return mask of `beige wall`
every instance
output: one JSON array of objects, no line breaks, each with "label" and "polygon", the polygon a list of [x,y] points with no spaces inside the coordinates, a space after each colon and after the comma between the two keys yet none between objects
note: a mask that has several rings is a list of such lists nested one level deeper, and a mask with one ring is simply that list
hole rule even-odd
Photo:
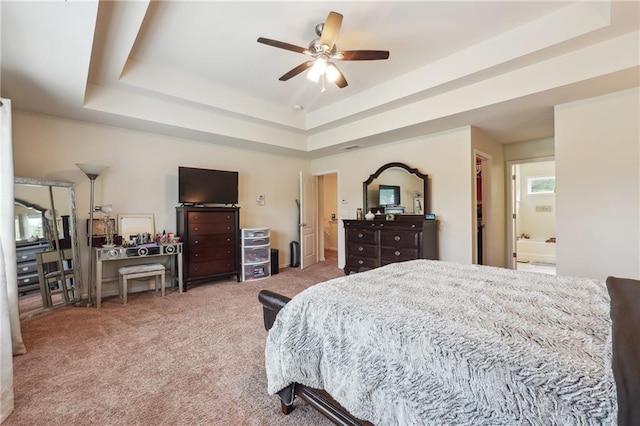
[{"label": "beige wall", "polygon": [[555,135],[557,194],[557,258],[559,274],[589,277],[602,279],[609,275],[639,278],[640,274],[640,133],[639,125],[640,109],[640,89],[636,88],[559,106],[555,110]]},{"label": "beige wall", "polygon": [[[338,177],[339,219],[355,219],[357,207],[363,207],[362,183],[382,165],[391,162],[402,162],[429,175],[430,196],[428,212],[436,214],[439,220],[439,256],[441,260],[455,261],[466,263],[472,263],[472,250],[471,205],[472,189],[469,184],[472,171],[470,167],[470,127],[464,127],[419,138],[371,148],[352,151],[339,155],[311,160],[311,171],[315,174],[321,174],[326,171],[337,171]],[[341,221],[339,225],[339,266],[344,267],[344,229]]]},{"label": "beige wall", "polygon": [[505,162],[538,158],[554,157],[555,153],[555,146],[554,137],[549,138],[537,139],[534,140],[508,144],[504,145],[504,158]]},{"label": "beige wall", "polygon": [[[429,175],[428,212],[435,213],[439,220],[439,253],[442,260],[472,263],[474,258],[473,169],[474,153],[481,152],[491,157],[492,227],[487,263],[501,265],[505,258],[505,163],[509,161],[556,156],[557,195],[558,273],[601,278],[608,275],[639,276],[640,250],[640,166],[638,118],[638,88],[556,107],[556,137],[502,146],[490,140],[479,129],[464,127],[422,137],[309,161],[224,147],[201,142],[18,112],[13,113],[15,175],[76,181],[80,224],[88,217],[89,181],[73,164],[81,162],[111,166],[96,181],[96,204],[113,203],[114,213],[155,213],[157,230],[175,230],[175,207],[177,203],[177,167],[181,165],[240,171],[241,227],[271,227],[273,247],[280,249],[280,266],[286,265],[289,254],[289,242],[297,239],[298,170],[318,175],[337,173],[337,219],[355,219],[356,208],[362,207],[362,182],[383,164],[399,160]],[[344,266],[344,231],[340,220],[338,226],[339,266]],[[265,194],[266,206],[259,206],[254,199],[259,194]],[[81,238],[85,275],[87,253]]]},{"label": "beige wall", "polygon": [[[280,262],[283,267],[289,256],[289,242],[297,239],[297,207],[299,170],[309,171],[309,161],[230,148],[206,143],[87,123],[29,114],[14,110],[13,122],[14,162],[16,176],[37,177],[76,182],[79,225],[81,232],[86,232],[84,224],[89,215],[89,179],[75,166],[75,162],[110,166],[95,181],[95,204],[113,204],[113,216],[119,213],[154,213],[156,220],[156,231],[175,231],[178,188],[177,170],[179,165],[239,171],[240,219],[241,227],[271,227],[272,247],[280,250]],[[84,277],[86,283],[88,259],[86,239],[81,238],[80,243]],[[260,207],[255,200],[258,194],[265,195],[266,204]]]}]

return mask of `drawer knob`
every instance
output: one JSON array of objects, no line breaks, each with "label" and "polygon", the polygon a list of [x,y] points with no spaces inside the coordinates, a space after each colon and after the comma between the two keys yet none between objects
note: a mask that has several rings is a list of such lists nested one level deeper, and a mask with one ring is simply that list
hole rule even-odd
[{"label": "drawer knob", "polygon": [[195,256],[193,257],[197,257],[200,255],[197,253],[193,255]]},{"label": "drawer knob", "polygon": [[414,224],[412,224],[412,228],[415,228],[417,226]]},{"label": "drawer knob", "polygon": [[394,237],[395,242],[396,241],[400,241],[401,237],[397,235]]},{"label": "drawer knob", "polygon": [[364,263],[363,260],[359,260],[358,263],[361,265]]},{"label": "drawer knob", "polygon": [[361,246],[359,246],[358,249],[358,251],[362,251],[365,249]]},{"label": "drawer knob", "polygon": [[25,255],[23,255],[22,254],[21,259],[26,259],[29,257]]},{"label": "drawer knob", "polygon": [[358,235],[358,238],[362,238],[363,236],[362,232],[361,234],[360,232]]},{"label": "drawer knob", "polygon": [[199,242],[200,241],[196,240],[195,239],[194,244],[198,244]]},{"label": "drawer knob", "polygon": [[22,281],[25,283],[31,282],[29,281],[32,279],[29,278],[27,278]]},{"label": "drawer knob", "polygon": [[401,252],[400,254],[400,251],[395,251],[395,256],[400,256]]},{"label": "drawer knob", "polygon": [[22,271],[28,271],[29,268],[28,267],[24,267],[23,266]]}]

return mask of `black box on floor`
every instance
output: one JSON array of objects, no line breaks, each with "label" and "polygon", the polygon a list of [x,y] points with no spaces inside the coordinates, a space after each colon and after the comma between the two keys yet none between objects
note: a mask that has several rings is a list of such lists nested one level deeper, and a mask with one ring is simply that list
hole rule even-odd
[{"label": "black box on floor", "polygon": [[279,271],[279,250],[277,249],[270,249],[271,261],[271,275],[277,274]]}]

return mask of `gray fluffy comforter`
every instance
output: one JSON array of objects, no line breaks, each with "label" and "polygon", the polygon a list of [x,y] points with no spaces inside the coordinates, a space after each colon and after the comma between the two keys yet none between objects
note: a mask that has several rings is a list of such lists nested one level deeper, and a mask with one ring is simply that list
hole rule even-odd
[{"label": "gray fluffy comforter", "polygon": [[266,367],[269,393],[273,394],[294,382],[325,390],[356,417],[381,425],[546,425],[616,424],[616,397],[611,365],[609,299],[605,282],[438,261],[418,260],[389,265],[370,271],[339,278],[316,285],[295,296],[278,315],[266,343]]}]

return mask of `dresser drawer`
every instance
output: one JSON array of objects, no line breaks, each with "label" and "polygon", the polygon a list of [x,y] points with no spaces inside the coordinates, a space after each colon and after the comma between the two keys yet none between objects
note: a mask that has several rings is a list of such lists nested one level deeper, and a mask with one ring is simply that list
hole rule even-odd
[{"label": "dresser drawer", "polygon": [[362,244],[358,242],[351,242],[349,245],[349,251],[348,255],[352,255],[358,257],[373,258],[377,258],[377,246],[368,244]]},{"label": "dresser drawer", "polygon": [[39,278],[37,272],[36,274],[32,274],[20,276],[18,278],[18,287],[21,287],[33,285],[38,285],[39,281]]},{"label": "dresser drawer", "polygon": [[190,234],[188,238],[189,246],[191,250],[203,247],[233,247],[237,246],[235,234],[231,233],[226,233],[224,234]]},{"label": "dresser drawer", "polygon": [[23,262],[17,264],[17,271],[18,277],[28,274],[33,273],[37,273],[37,263],[35,262]]},{"label": "dresser drawer", "polygon": [[368,269],[376,268],[380,266],[376,258],[365,258],[352,255],[347,256],[347,266],[353,268],[370,268]]},{"label": "dresser drawer", "polygon": [[45,250],[45,247],[33,247],[35,248],[22,249],[16,250],[16,259],[18,263],[24,262],[35,261],[36,259],[36,254]]},{"label": "dresser drawer", "polygon": [[189,235],[198,234],[203,234],[224,233],[233,232],[235,228],[235,224],[233,223],[195,223],[197,224],[189,223],[188,228]]},{"label": "dresser drawer", "polygon": [[363,243],[376,244],[377,240],[378,232],[373,229],[347,229],[347,238],[349,242],[358,242]]},{"label": "dresser drawer", "polygon": [[236,250],[234,246],[228,246],[230,247],[208,248],[196,248],[192,249],[189,253],[189,261],[198,262],[202,262],[212,260],[231,259],[235,259]]},{"label": "dresser drawer", "polygon": [[193,224],[222,224],[227,223],[235,226],[235,214],[228,212],[188,212],[188,222],[190,227]]},{"label": "dresser drawer", "polygon": [[381,263],[384,265],[390,263],[401,261],[409,260],[413,260],[418,258],[418,248],[405,248],[381,247]]},{"label": "dresser drawer", "polygon": [[234,261],[234,259],[222,259],[220,260],[211,260],[203,262],[189,262],[188,270],[189,276],[196,277],[217,274],[223,274],[226,272],[233,273],[237,273],[237,266]]},{"label": "dresser drawer", "polygon": [[381,234],[381,246],[395,247],[417,248],[419,241],[419,231],[414,231],[388,230]]}]

